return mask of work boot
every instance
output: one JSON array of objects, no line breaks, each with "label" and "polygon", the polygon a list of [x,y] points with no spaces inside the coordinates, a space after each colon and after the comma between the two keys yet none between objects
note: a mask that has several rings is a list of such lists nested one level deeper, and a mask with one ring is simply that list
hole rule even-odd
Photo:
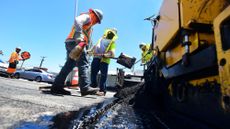
[{"label": "work boot", "polygon": [[95,88],[99,87],[96,85],[90,85],[90,87]]},{"label": "work boot", "polygon": [[52,86],[51,89],[51,94],[56,94],[67,95],[71,95],[71,92],[66,90],[65,89],[61,87],[62,88]]},{"label": "work boot", "polygon": [[81,96],[90,95],[96,94],[99,90],[99,88],[93,88],[89,86],[87,87],[82,89],[81,92]]}]

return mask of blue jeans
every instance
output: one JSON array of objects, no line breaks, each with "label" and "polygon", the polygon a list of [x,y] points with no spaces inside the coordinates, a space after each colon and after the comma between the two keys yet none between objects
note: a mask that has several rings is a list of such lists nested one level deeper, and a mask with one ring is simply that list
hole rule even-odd
[{"label": "blue jeans", "polygon": [[97,58],[93,58],[93,60],[91,66],[91,86],[95,87],[96,85],[97,87],[97,76],[99,71],[101,72],[100,81],[99,88],[100,86],[100,91],[102,92],[106,92],[106,83],[108,71],[108,67],[109,65],[107,63],[103,62],[101,62],[101,59]]},{"label": "blue jeans", "polygon": [[83,90],[87,88],[89,86],[90,82],[88,74],[89,67],[89,63],[87,57],[86,58],[86,53],[84,50],[82,53],[79,60],[78,61],[72,60],[74,59],[69,58],[69,54],[72,49],[78,44],[76,43],[72,41],[73,42],[66,42],[65,45],[67,52],[67,59],[64,65],[59,73],[56,77],[53,84],[54,87],[63,88],[64,88],[64,84],[66,79],[68,75],[73,69],[76,65],[78,68],[79,84],[81,91],[83,88]]}]

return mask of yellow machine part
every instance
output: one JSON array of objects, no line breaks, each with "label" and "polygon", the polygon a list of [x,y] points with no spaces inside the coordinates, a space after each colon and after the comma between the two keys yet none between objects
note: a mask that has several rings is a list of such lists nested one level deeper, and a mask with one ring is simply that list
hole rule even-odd
[{"label": "yellow machine part", "polygon": [[227,0],[178,0],[181,1],[180,7],[181,7],[181,18],[182,27],[185,28],[189,28],[189,23],[193,22],[207,24],[212,24],[215,17],[228,5],[226,1]]},{"label": "yellow machine part", "polygon": [[[203,45],[207,45],[214,44],[215,42],[215,40],[213,34],[209,33],[200,33],[196,32],[196,33],[191,34],[189,38],[189,39],[191,43],[192,44],[188,47],[190,48],[190,53],[192,53],[197,50],[197,49]],[[177,43],[177,44],[173,46],[167,50],[165,56],[166,54],[165,60],[164,58],[167,67],[169,67],[181,60],[182,56],[184,55],[185,51],[184,47],[180,44],[182,43]]]},{"label": "yellow machine part", "polygon": [[157,23],[154,30],[155,37],[154,38],[155,40],[154,47],[158,46],[159,50],[162,51],[166,46],[167,48],[168,43],[170,43],[171,39],[173,39],[179,30],[178,16],[178,12],[177,7],[178,9],[177,0],[164,0],[161,7],[159,14],[160,15],[160,19]]},{"label": "yellow machine part", "polygon": [[[221,29],[221,24],[225,21],[230,19],[230,6],[227,8],[215,19],[214,24],[215,38],[216,40],[217,54],[219,69],[219,73],[221,85],[222,94],[228,96],[230,96],[230,49],[226,50],[223,50],[222,45],[223,43],[221,37],[221,32],[220,27]],[[223,63],[220,62],[224,62],[224,66]]]},{"label": "yellow machine part", "polygon": [[[218,75],[216,76],[214,76],[203,78],[198,79],[194,80],[190,80],[188,83],[195,87],[198,86],[203,86],[201,85],[207,82],[214,82],[214,81],[218,83],[220,83],[220,80]],[[171,96],[173,96],[173,92],[172,83],[171,83],[168,88],[169,94]]]},{"label": "yellow machine part", "polygon": [[190,24],[195,22],[196,23],[209,24],[213,24],[212,23],[214,19],[228,4],[225,0],[164,0],[161,7],[159,14],[160,15],[160,19],[155,27],[154,31],[155,35],[154,39],[155,39],[154,47],[158,47],[160,51],[166,51],[170,45],[171,45],[173,40],[178,33],[180,28],[179,25],[179,18],[178,3],[180,8],[181,26],[183,28],[189,29]]}]

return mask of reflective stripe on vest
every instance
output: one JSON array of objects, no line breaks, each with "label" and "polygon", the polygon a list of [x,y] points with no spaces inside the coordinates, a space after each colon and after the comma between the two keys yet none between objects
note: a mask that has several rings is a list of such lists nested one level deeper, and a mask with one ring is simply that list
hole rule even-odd
[{"label": "reflective stripe on vest", "polygon": [[[82,27],[84,29],[82,31],[84,35],[84,42],[85,40],[88,45],[88,43],[90,38],[91,30],[91,23],[89,23],[87,24]],[[74,25],[73,24],[71,31],[68,36],[67,39],[70,40],[74,40],[74,38],[78,38],[79,37],[75,37],[76,33],[76,30]]]},{"label": "reflective stripe on vest", "polygon": [[76,31],[74,26],[73,24],[71,31],[68,36],[67,39],[73,39],[75,35]]}]

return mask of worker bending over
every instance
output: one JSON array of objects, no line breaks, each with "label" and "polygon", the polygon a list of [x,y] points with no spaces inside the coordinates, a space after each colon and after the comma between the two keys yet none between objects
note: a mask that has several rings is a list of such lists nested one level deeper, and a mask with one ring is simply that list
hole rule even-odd
[{"label": "worker bending over", "polygon": [[51,93],[56,94],[60,94],[69,95],[72,93],[64,89],[64,83],[68,74],[70,73],[75,66],[77,66],[79,71],[79,84],[82,96],[90,94],[95,94],[99,89],[97,88],[93,88],[89,86],[89,78],[87,74],[88,68],[88,62],[84,48],[88,44],[90,37],[91,30],[94,25],[98,23],[100,24],[103,17],[103,14],[101,10],[95,9],[89,9],[89,12],[85,13],[83,13],[75,18],[74,24],[71,31],[66,40],[65,43],[66,48],[67,52],[67,59],[64,65],[59,73],[55,79],[51,89]]}]

